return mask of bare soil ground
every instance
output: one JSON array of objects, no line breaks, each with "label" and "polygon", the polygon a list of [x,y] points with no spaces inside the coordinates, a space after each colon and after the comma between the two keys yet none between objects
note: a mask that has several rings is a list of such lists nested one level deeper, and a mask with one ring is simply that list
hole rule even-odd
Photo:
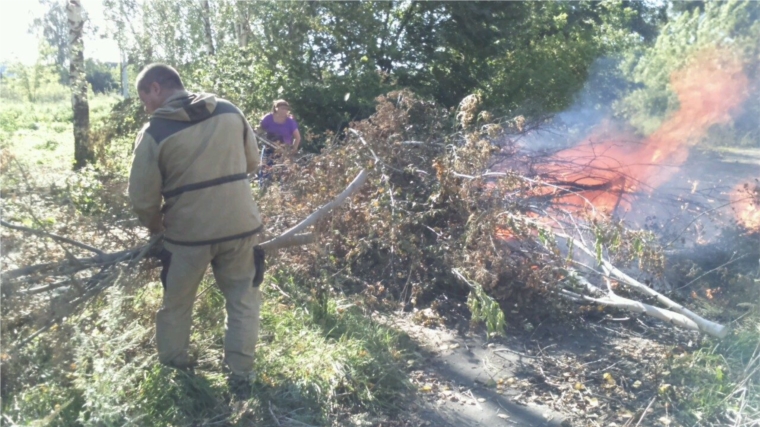
[{"label": "bare soil ground", "polygon": [[[412,379],[419,391],[421,425],[450,426],[618,426],[635,425],[666,426],[679,425],[670,415],[672,411],[668,398],[663,393],[669,360],[697,345],[700,339],[698,335],[675,330],[647,319],[615,317],[608,313],[593,313],[576,323],[545,322],[530,331],[510,331],[507,337],[487,339],[484,331],[421,326],[418,315],[403,314],[384,321],[404,331],[418,343],[424,353],[424,363],[412,372]],[[431,311],[422,316],[435,316]]]}]

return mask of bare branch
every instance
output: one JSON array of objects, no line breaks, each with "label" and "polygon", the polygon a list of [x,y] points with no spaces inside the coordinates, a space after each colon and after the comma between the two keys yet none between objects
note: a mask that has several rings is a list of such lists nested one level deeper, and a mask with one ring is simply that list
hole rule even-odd
[{"label": "bare branch", "polygon": [[103,251],[92,246],[52,233],[23,226],[12,224],[2,220],[0,220],[0,225],[4,227],[28,233],[50,238],[56,241],[70,244],[90,251],[100,255],[104,255]]},{"label": "bare branch", "polygon": [[[330,202],[324,205],[310,215],[298,224],[277,237],[259,245],[265,251],[270,252],[277,249],[303,243],[298,243],[300,238],[305,242],[311,243],[313,237],[309,237],[300,233],[304,230],[329,214],[335,208],[340,205],[348,198],[356,192],[366,181],[368,177],[368,172],[363,169],[360,172],[343,192]],[[302,237],[298,238],[299,233]]]},{"label": "bare branch", "polygon": [[[638,292],[647,296],[653,297],[660,303],[664,305],[667,309],[685,316],[698,325],[700,331],[717,338],[724,338],[728,333],[728,327],[708,320],[703,318],[662,294],[632,278],[604,259],[600,259],[601,263],[606,272]],[[596,258],[595,254],[581,242],[571,236],[563,234],[557,234],[557,236],[571,240],[573,244],[591,257]]]}]

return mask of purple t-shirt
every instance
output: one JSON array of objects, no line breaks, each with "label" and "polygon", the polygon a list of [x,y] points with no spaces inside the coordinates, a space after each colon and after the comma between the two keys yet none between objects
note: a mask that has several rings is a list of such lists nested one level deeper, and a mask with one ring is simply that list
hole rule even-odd
[{"label": "purple t-shirt", "polygon": [[272,113],[268,113],[261,121],[260,125],[262,129],[264,129],[267,134],[268,139],[281,142],[285,144],[292,145],[293,143],[293,134],[298,128],[297,122],[291,117],[286,118],[285,123],[276,123]]}]

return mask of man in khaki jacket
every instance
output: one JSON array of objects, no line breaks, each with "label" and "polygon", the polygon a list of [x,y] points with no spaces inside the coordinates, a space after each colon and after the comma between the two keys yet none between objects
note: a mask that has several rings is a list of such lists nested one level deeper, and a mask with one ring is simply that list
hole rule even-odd
[{"label": "man in khaki jacket", "polygon": [[251,378],[259,325],[260,290],[252,284],[255,274],[253,248],[259,241],[258,233],[262,228],[259,211],[252,197],[248,176],[258,172],[259,154],[253,130],[239,109],[232,104],[213,95],[187,93],[176,70],[164,64],[151,64],[143,69],[137,79],[138,94],[151,118],[138,135],[129,181],[129,195],[140,221],[154,234],[164,231],[164,248],[160,257],[163,265],[161,280],[164,287],[163,304],[156,316],[156,335],[159,359],[162,363],[181,368],[191,367],[188,351],[192,311],[198,287],[209,264],[226,301],[225,361],[235,378]]}]

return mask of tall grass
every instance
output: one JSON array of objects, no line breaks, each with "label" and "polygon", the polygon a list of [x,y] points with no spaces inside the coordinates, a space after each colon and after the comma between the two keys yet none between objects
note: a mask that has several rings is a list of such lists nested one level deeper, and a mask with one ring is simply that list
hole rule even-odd
[{"label": "tall grass", "polygon": [[411,353],[409,342],[402,335],[371,320],[349,301],[332,297],[314,298],[302,283],[297,283],[283,270],[270,279],[279,283],[280,291],[266,290],[262,313],[262,337],[258,348],[255,368],[258,374],[250,399],[239,400],[228,389],[222,365],[224,314],[224,299],[211,280],[204,281],[195,307],[192,351],[200,361],[194,375],[158,365],[154,349],[153,314],[160,305],[161,287],[155,280],[136,284],[127,289],[112,288],[83,312],[69,319],[51,338],[66,339],[51,347],[49,339],[36,341],[8,368],[16,378],[3,402],[3,412],[8,419],[23,426],[44,420],[49,425],[111,426],[116,425],[162,426],[169,425],[200,425],[223,422],[261,426],[278,425],[280,418],[313,425],[329,425],[358,413],[389,416],[405,407],[399,396],[411,390],[404,371]]},{"label": "tall grass", "polygon": [[[69,98],[47,102],[16,101],[0,97],[0,149],[10,150],[15,157],[27,164],[41,166],[48,170],[69,170],[74,159],[74,150],[72,116],[73,116]],[[120,99],[115,95],[93,95],[90,99],[90,120],[94,130],[107,118],[112,107]]]},{"label": "tall grass", "polygon": [[694,351],[684,352],[675,351],[670,355],[664,380],[666,387],[660,386],[660,396],[672,405],[678,417],[684,425],[710,425],[755,426],[760,425],[760,312],[755,308],[730,336],[720,341],[707,340],[701,347]]}]

